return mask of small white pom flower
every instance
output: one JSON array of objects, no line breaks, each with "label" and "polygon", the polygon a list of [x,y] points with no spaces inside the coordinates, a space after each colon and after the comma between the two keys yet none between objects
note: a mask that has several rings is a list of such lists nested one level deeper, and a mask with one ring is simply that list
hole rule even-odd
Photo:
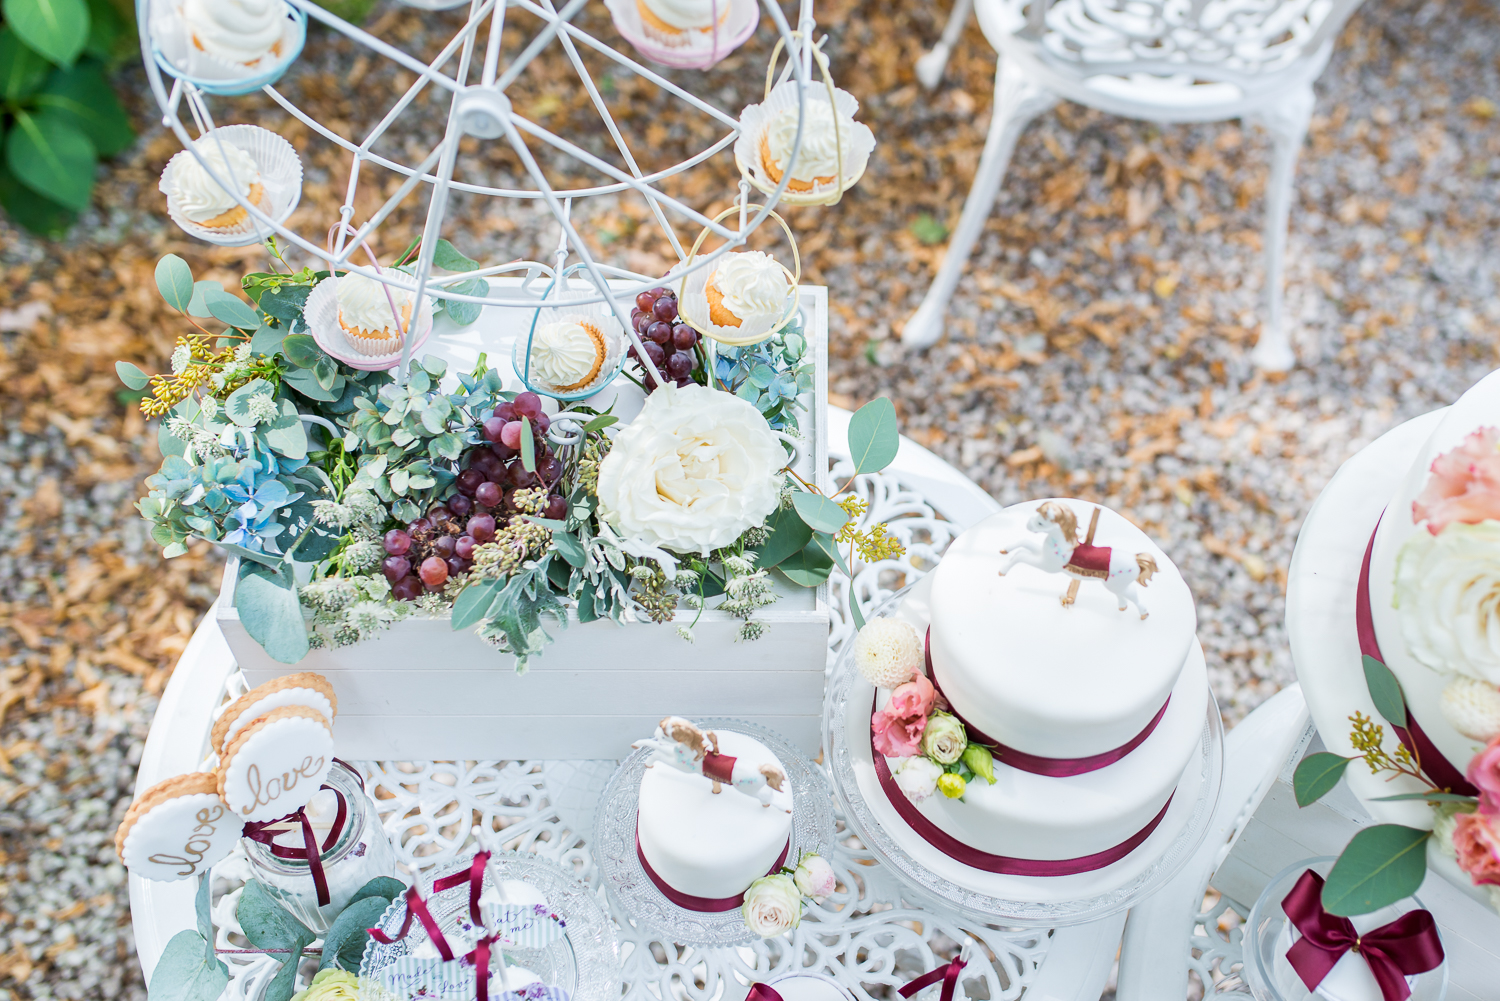
[{"label": "small white pom flower", "polygon": [[860,673],[876,687],[893,688],[909,680],[922,664],[923,654],[921,639],[914,627],[903,620],[886,618],[870,620],[855,638],[854,654]]},{"label": "small white pom flower", "polygon": [[173,351],[170,357],[170,365],[173,375],[179,375],[187,368],[191,360],[190,350],[186,344],[179,344]]},{"label": "small white pom flower", "polygon": [[1486,682],[1463,676],[1456,676],[1446,686],[1441,697],[1441,708],[1444,716],[1457,731],[1467,737],[1482,742],[1487,742],[1500,735],[1500,689]]}]

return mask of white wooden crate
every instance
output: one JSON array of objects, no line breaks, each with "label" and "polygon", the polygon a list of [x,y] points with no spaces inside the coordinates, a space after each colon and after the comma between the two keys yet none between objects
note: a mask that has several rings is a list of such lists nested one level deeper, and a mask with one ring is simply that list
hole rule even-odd
[{"label": "white wooden crate", "polygon": [[[515,675],[513,661],[468,630],[452,631],[448,617],[405,619],[369,642],[339,649],[314,651],[295,666],[273,661],[246,632],[233,605],[237,560],[228,563],[217,611],[218,624],[251,686],[296,671],[317,671],[330,679],[340,700],[334,736],[340,756],[355,759],[616,759],[667,714],[734,716],[772,728],[814,755],[819,745],[830,612],[827,585],[811,590],[778,586],[779,601],[754,617],[767,627],[760,640],[736,642],[740,619],[710,610],[698,617],[691,645],[677,635],[675,625],[693,622],[696,612],[680,611],[674,624],[579,623],[572,615],[566,629],[544,620],[555,640],[523,676]],[[802,400],[811,413],[799,416],[807,444],[795,467],[800,475],[827,491],[827,293],[825,287],[803,286],[800,305],[815,364],[815,389]],[[503,373],[509,365],[512,337],[529,325],[530,311],[487,306],[479,321],[466,329],[438,326],[424,350],[444,357],[458,370],[470,369],[481,350]]]}]

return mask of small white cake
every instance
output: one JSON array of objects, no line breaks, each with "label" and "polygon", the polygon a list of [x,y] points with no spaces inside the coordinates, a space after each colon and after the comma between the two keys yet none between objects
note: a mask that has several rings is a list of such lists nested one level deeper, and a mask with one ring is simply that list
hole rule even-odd
[{"label": "small white cake", "polygon": [[[741,895],[756,878],[767,875],[788,849],[792,817],[792,797],[789,788],[771,792],[769,805],[722,782],[714,793],[715,782],[702,774],[676,769],[660,761],[647,767],[640,786],[637,834],[642,857],[662,882],[683,895],[717,901]],[[773,753],[760,742],[743,734],[717,731],[719,754],[737,759],[740,765],[782,767]]]}]

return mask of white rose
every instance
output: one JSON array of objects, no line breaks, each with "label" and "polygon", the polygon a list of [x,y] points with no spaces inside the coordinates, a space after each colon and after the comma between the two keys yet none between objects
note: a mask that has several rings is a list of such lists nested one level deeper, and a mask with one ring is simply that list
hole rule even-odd
[{"label": "white rose", "polygon": [[1413,534],[1398,554],[1394,598],[1408,650],[1423,665],[1440,672],[1452,672],[1500,686],[1500,522],[1489,520],[1475,524],[1451,522],[1436,537],[1423,530]]},{"label": "white rose", "polygon": [[796,926],[800,919],[802,905],[800,892],[791,876],[779,874],[759,878],[753,882],[745,893],[742,908],[744,922],[750,930],[764,938],[770,938],[781,934]]},{"label": "white rose", "polygon": [[745,530],[762,525],[778,504],[787,454],[755,406],[736,396],[696,385],[681,388],[668,384],[649,395],[640,414],[621,432],[599,468],[598,491],[601,518],[622,535],[648,546],[705,555],[736,540]]},{"label": "white rose", "polygon": [[898,768],[892,772],[898,788],[914,803],[919,803],[933,794],[936,790],[938,781],[945,769],[925,756],[917,755],[902,760]]},{"label": "white rose", "polygon": [[795,884],[800,892],[820,903],[835,891],[837,883],[835,873],[830,863],[820,855],[812,854],[803,857],[796,868],[794,875]]}]

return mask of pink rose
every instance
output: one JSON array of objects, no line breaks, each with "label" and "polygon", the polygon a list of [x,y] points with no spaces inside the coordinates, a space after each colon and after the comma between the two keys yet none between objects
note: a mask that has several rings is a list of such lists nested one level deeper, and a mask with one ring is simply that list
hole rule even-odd
[{"label": "pink rose", "polygon": [[887,757],[908,757],[916,754],[927,721],[925,716],[902,718],[889,714],[889,708],[875,712],[872,718],[872,740],[875,750]]},{"label": "pink rose", "polygon": [[1453,837],[1453,844],[1460,868],[1469,874],[1475,885],[1485,884],[1500,885],[1500,836],[1491,825],[1490,819],[1480,814],[1459,815]]},{"label": "pink rose", "polygon": [[[1488,746],[1470,761],[1467,771],[1468,781],[1481,791],[1482,799],[1489,801],[1481,806],[1482,812],[1493,812],[1493,807],[1500,802],[1500,735],[1489,742]],[[1491,806],[1490,810],[1483,810],[1484,805]]]},{"label": "pink rose", "polygon": [[1428,521],[1428,532],[1436,536],[1451,522],[1476,523],[1491,519],[1500,519],[1500,428],[1483,428],[1472,433],[1456,448],[1438,457],[1431,466],[1432,475],[1423,491],[1413,503],[1413,522]]},{"label": "pink rose", "polygon": [[917,674],[913,679],[895,688],[885,710],[894,716],[905,719],[918,716],[925,717],[930,714],[935,696],[935,689],[929,680],[923,675]]}]

